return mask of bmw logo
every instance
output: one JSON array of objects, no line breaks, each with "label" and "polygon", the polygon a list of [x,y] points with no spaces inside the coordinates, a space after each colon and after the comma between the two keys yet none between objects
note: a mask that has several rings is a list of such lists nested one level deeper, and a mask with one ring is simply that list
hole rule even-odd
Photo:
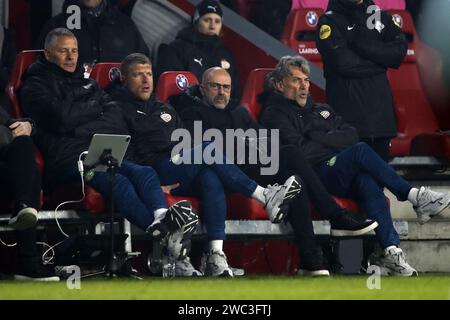
[{"label": "bmw logo", "polygon": [[312,27],[316,27],[318,22],[318,16],[316,12],[314,11],[309,11],[306,16],[306,22],[308,26]]},{"label": "bmw logo", "polygon": [[184,90],[189,86],[189,83],[187,77],[183,74],[178,74],[176,77],[176,84],[179,89],[183,91]]},{"label": "bmw logo", "polygon": [[109,80],[112,81],[113,81],[120,78],[120,71],[117,67],[113,67],[109,70],[108,77],[109,75]]}]

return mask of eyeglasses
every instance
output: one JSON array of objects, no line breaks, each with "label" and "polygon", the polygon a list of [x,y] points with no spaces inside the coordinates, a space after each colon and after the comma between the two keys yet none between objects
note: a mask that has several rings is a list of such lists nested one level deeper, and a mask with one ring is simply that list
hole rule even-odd
[{"label": "eyeglasses", "polygon": [[209,82],[205,84],[212,90],[217,91],[221,88],[223,88],[223,91],[228,92],[232,91],[231,90],[231,85],[229,84],[221,84],[213,82]]}]

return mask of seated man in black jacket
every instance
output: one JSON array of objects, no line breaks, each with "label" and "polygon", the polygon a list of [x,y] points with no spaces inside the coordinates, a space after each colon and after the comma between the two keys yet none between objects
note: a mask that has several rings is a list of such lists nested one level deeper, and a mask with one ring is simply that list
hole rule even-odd
[{"label": "seated man in black jacket", "polygon": [[30,119],[12,119],[0,106],[0,195],[13,200],[13,213],[7,225],[17,230],[16,234],[18,251],[18,265],[15,274],[15,280],[50,281],[60,281],[58,277],[51,271],[42,266],[36,245],[36,223],[38,219],[37,211],[40,206],[41,177],[35,159],[35,147],[30,136],[33,129]]},{"label": "seated man in black jacket", "polygon": [[[272,222],[279,223],[285,218],[290,201],[296,197],[300,191],[301,186],[295,176],[290,176],[283,185],[269,186],[265,189],[249,178],[236,166],[225,161],[216,161],[210,162],[204,158],[207,149],[213,146],[201,143],[191,148],[190,143],[186,148],[176,149],[179,145],[174,137],[174,132],[183,128],[182,121],[173,107],[157,100],[153,93],[152,65],[147,57],[139,53],[130,55],[121,63],[121,84],[112,87],[110,93],[114,101],[120,105],[122,109],[132,135],[131,144],[136,151],[136,162],[143,165],[151,165],[157,172],[163,184],[171,185],[179,182],[179,187],[172,190],[173,195],[193,195],[200,196],[202,208],[202,216],[206,229],[209,242],[204,256],[205,266],[205,275],[214,276],[233,276],[233,271],[229,266],[223,250],[223,242],[226,237],[225,232],[226,206],[225,188],[230,191],[242,194],[258,201],[263,205]],[[214,154],[215,159],[222,158],[218,149]]]},{"label": "seated man in black jacket", "polygon": [[[294,145],[287,145],[279,148],[279,169],[275,174],[267,175],[260,170],[262,166],[261,161],[251,164],[249,157],[250,151],[246,152],[246,159],[237,165],[254,180],[262,184],[272,184],[284,181],[285,177],[294,174],[298,175],[303,181],[303,193],[292,202],[289,210],[288,218],[294,230],[302,259],[301,260],[300,273],[311,275],[318,275],[329,274],[325,269],[315,242],[310,212],[308,195],[310,195],[313,202],[317,209],[331,221],[331,235],[336,236],[358,236],[373,230],[378,224],[373,221],[367,221],[340,208],[330,196],[303,155],[300,149]],[[220,130],[225,138],[227,130],[244,130],[255,129],[261,142],[265,139],[260,133],[261,126],[250,117],[247,110],[230,99],[231,79],[229,73],[224,69],[216,67],[207,70],[203,75],[201,84],[191,88],[179,95],[171,98],[171,102],[179,112],[187,128],[194,134],[194,122],[200,123],[203,131],[215,128]],[[247,147],[263,150],[257,143],[249,143]],[[272,144],[266,143],[269,147]]]},{"label": "seated man in black jacket", "polygon": [[375,231],[380,244],[384,250],[375,262],[381,266],[386,273],[394,275],[409,276],[418,273],[406,261],[404,253],[398,246],[400,242],[399,237],[393,225],[389,205],[383,193],[384,186],[388,189],[401,201],[410,200],[422,224],[440,213],[450,204],[450,193],[435,192],[425,187],[415,188],[402,178],[388,165],[365,143],[359,143],[356,129],[348,125],[327,104],[314,104],[309,95],[309,63],[301,56],[286,56],[281,59],[268,79],[269,90],[265,98],[260,122],[268,128],[279,129],[282,144],[293,144],[300,147],[330,193],[344,197],[354,198],[362,204],[369,218],[377,221],[379,226]]},{"label": "seated man in black jacket", "polygon": [[[51,31],[46,37],[44,55],[31,65],[24,76],[21,92],[21,102],[24,113],[34,120],[38,128],[35,137],[37,145],[42,152],[45,160],[44,179],[44,191],[51,191],[64,184],[80,181],[80,174],[77,169],[77,162],[84,151],[88,149],[92,137],[94,133],[117,134],[129,134],[120,109],[98,85],[93,79],[84,79],[82,69],[77,67],[78,51],[77,40],[72,32],[63,28],[58,28]],[[129,161],[123,161],[114,179],[114,187],[111,194],[109,174],[105,172],[96,172],[87,182],[106,197],[113,197],[118,212],[142,230],[149,231],[156,237],[163,237],[168,234],[180,234],[174,230],[183,228],[187,236],[195,229],[198,220],[188,201],[181,201],[168,209],[157,174],[151,167],[141,166]],[[126,158],[133,158],[133,150],[128,148]],[[181,251],[183,257],[187,252]]]}]

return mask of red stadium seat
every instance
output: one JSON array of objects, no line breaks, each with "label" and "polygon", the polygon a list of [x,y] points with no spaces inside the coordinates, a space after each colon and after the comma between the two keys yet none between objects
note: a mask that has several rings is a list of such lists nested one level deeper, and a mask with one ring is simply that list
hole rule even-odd
[{"label": "red stadium seat", "polygon": [[319,18],[324,12],[321,8],[300,8],[302,9],[297,9],[291,12],[288,17],[281,37],[281,41],[297,53],[317,65],[322,67],[322,60],[315,42],[315,33],[317,29],[317,25]]},{"label": "red stadium seat", "polygon": [[444,157],[445,160],[450,160],[446,155],[450,154],[448,147],[450,144],[450,135],[438,133],[439,127],[437,120],[425,95],[422,86],[419,76],[417,61],[417,53],[421,44],[415,29],[411,15],[406,11],[400,11],[392,10],[391,13],[396,21],[402,28],[409,42],[407,56],[399,69],[388,69],[388,78],[392,90],[395,110],[397,118],[397,137],[392,140],[391,148],[390,152],[392,156],[407,156],[414,155]]},{"label": "red stadium seat", "polygon": [[251,19],[257,6],[259,1],[257,0],[234,0],[232,4],[233,6],[237,11],[239,15],[249,20]]},{"label": "red stadium seat", "polygon": [[251,71],[248,77],[243,93],[241,100],[241,105],[247,108],[251,116],[257,121],[259,118],[261,107],[260,103],[258,101],[258,95],[264,91],[264,81],[267,74],[274,69],[268,68],[259,68]]},{"label": "red stadium seat", "polygon": [[444,64],[442,54],[437,50],[421,42],[420,49],[417,53],[417,62],[421,83],[427,98],[431,105],[439,123],[439,127],[444,130],[450,130],[450,87],[446,85]]},{"label": "red stadium seat", "polygon": [[[22,84],[22,77],[28,68],[36,59],[43,50],[27,50],[19,53],[16,58],[15,64],[12,71],[9,82],[6,88],[6,94],[11,106],[12,112],[14,117],[22,117],[22,112],[20,106],[19,95],[18,93]],[[80,199],[80,187],[79,183],[74,185],[66,186],[60,188],[51,195],[46,195],[44,198],[44,202],[43,207],[48,209],[53,208],[60,203],[67,200]],[[83,203],[83,208],[86,209],[92,213],[99,213],[104,212],[105,206],[102,196],[94,189],[89,186],[85,186],[86,196]],[[43,158],[38,151],[37,158],[37,162],[42,173],[44,164]]]},{"label": "red stadium seat", "polygon": [[101,88],[105,88],[113,81],[120,78],[120,63],[110,62],[112,63],[105,62],[95,64],[91,72],[89,77],[97,82]]},{"label": "red stadium seat", "polygon": [[20,107],[17,93],[20,88],[22,84],[22,76],[30,65],[34,62],[39,55],[44,51],[42,50],[27,50],[21,52],[17,54],[15,64],[12,70],[9,81],[6,87],[6,95],[11,107],[11,110],[14,117],[18,118],[22,117],[22,113]]},{"label": "red stadium seat", "polygon": [[169,97],[180,93],[189,87],[199,84],[197,77],[192,73],[188,71],[168,71],[161,74],[156,87],[156,96],[159,101],[167,102]]}]

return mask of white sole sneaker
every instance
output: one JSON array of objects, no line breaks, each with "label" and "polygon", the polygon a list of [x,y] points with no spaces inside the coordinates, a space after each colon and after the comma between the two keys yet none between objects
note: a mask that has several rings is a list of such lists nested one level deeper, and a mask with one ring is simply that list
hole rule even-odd
[{"label": "white sole sneaker", "polygon": [[[417,214],[419,224],[423,225],[429,221],[433,218],[439,216],[445,212],[450,206],[450,193],[448,192],[442,194],[442,198],[440,199],[436,197],[435,199],[426,199],[429,201],[421,206],[413,206],[413,207]],[[420,192],[428,192],[428,194],[432,194],[428,197],[433,197],[433,193],[437,197],[437,193],[428,189],[430,188],[421,187],[418,195],[418,199]],[[429,208],[425,209],[428,205],[429,207],[437,206],[434,210]]]},{"label": "white sole sneaker", "polygon": [[443,215],[445,213],[450,212],[450,200],[448,203],[441,208],[441,210],[436,213],[432,215],[419,215],[418,217],[418,221],[420,225],[422,225],[430,221],[430,220]]},{"label": "white sole sneaker", "polygon": [[318,277],[329,277],[330,275],[329,271],[327,270],[311,270],[299,269],[297,272],[297,274],[301,276]]},{"label": "white sole sneaker", "polygon": [[44,282],[59,282],[60,280],[61,279],[57,276],[47,277],[39,278],[35,278],[23,275],[14,275],[14,280],[21,281],[25,281]]},{"label": "white sole sneaker", "polygon": [[366,227],[362,229],[357,230],[331,229],[330,231],[330,235],[334,237],[351,237],[360,236],[365,234],[373,230],[378,227],[379,224],[375,221],[374,220],[371,224]]},{"label": "white sole sneaker", "polygon": [[24,230],[29,228],[35,226],[38,220],[38,217],[37,210],[31,207],[26,207],[19,211],[17,215],[9,220],[8,226],[17,230]]}]

